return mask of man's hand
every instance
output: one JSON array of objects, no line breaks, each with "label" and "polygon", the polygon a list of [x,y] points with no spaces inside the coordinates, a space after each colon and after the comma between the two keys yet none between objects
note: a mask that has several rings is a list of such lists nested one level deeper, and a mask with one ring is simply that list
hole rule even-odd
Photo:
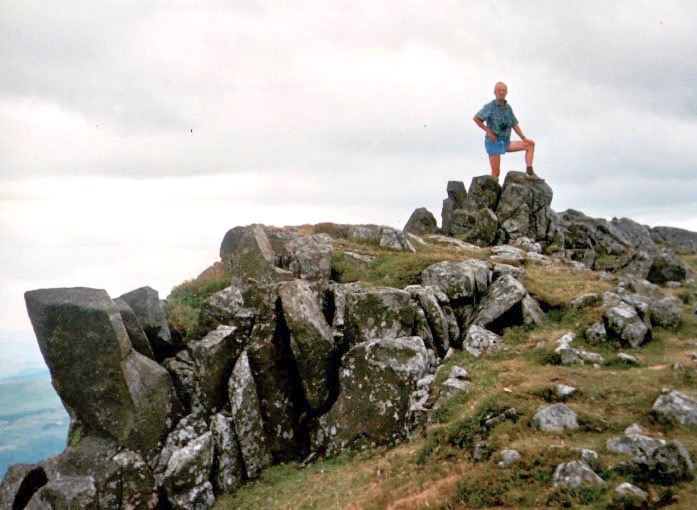
[{"label": "man's hand", "polygon": [[489,140],[493,142],[497,141],[496,140],[496,135],[491,130],[487,130],[486,135]]},{"label": "man's hand", "polygon": [[524,136],[521,137],[522,141],[523,141],[533,146],[535,145],[535,144],[534,140],[528,138]]}]

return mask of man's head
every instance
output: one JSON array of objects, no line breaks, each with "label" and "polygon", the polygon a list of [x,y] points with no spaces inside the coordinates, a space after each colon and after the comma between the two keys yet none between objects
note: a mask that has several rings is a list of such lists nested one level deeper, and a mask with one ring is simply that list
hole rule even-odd
[{"label": "man's head", "polygon": [[501,82],[497,82],[495,85],[494,92],[495,96],[498,101],[504,101],[507,94],[507,86],[505,83]]}]

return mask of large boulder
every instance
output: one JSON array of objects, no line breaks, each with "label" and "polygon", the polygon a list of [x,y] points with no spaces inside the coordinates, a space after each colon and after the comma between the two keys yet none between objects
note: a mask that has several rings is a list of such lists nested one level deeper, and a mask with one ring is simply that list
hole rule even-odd
[{"label": "large boulder", "polygon": [[221,325],[206,335],[202,340],[189,343],[188,348],[195,365],[195,390],[197,394],[197,399],[207,414],[212,414],[223,409],[228,400],[227,385],[232,369],[237,358],[246,347],[247,338],[240,329],[234,326],[227,326]]},{"label": "large boulder", "polygon": [[650,330],[642,320],[637,311],[632,305],[622,301],[616,306],[612,306],[605,311],[603,316],[603,320],[608,337],[618,339],[622,345],[627,345],[635,348],[641,345],[650,338]]},{"label": "large boulder", "polygon": [[615,466],[615,470],[623,474],[630,475],[635,482],[644,483],[649,482],[664,485],[673,485],[683,481],[690,481],[694,479],[694,465],[689,453],[683,444],[676,439],[663,445],[659,446],[628,461]]},{"label": "large boulder", "polygon": [[655,241],[652,238],[651,233],[647,227],[627,218],[613,218],[610,224],[623,234],[636,249],[649,253],[653,253],[656,249]]},{"label": "large boulder", "polygon": [[422,378],[430,368],[429,355],[421,338],[416,337],[375,339],[355,345],[344,356],[340,373],[341,394],[329,412],[318,419],[317,429],[313,432],[312,443],[314,449],[324,450],[327,455],[334,455],[349,449],[367,447],[383,444],[395,444],[404,439],[407,433],[406,427],[411,394],[418,380]]},{"label": "large boulder", "polygon": [[628,255],[632,247],[631,241],[617,228],[606,220],[591,218],[580,212],[570,209],[559,214],[560,228],[563,233],[566,252],[572,259],[580,262],[592,269],[619,269],[622,265],[622,257]]},{"label": "large boulder", "polygon": [[246,477],[252,479],[257,477],[262,469],[271,465],[272,458],[267,443],[259,400],[247,353],[240,355],[235,365],[229,381],[229,392],[232,415]]},{"label": "large boulder", "polygon": [[453,211],[461,209],[465,206],[465,200],[467,197],[467,193],[463,182],[459,181],[449,181],[447,184],[447,198],[443,200],[442,210],[441,214],[442,218],[442,232],[446,235],[452,235]]},{"label": "large boulder", "polygon": [[218,413],[211,417],[209,428],[212,434],[214,445],[214,452],[213,475],[212,479],[214,491],[218,494],[225,493],[233,493],[242,485],[244,474],[240,448],[234,429],[234,419],[230,416],[222,413]]},{"label": "large boulder", "polygon": [[489,267],[485,262],[475,259],[471,259],[462,262],[442,261],[427,267],[421,274],[422,284],[426,286],[431,285],[445,293],[449,299],[454,301],[475,300],[485,293],[491,283],[492,273]]},{"label": "large boulder", "polygon": [[64,476],[50,481],[36,492],[26,506],[26,510],[49,510],[60,509],[83,510],[99,510],[97,495],[94,478],[86,476]]},{"label": "large boulder", "polygon": [[415,299],[423,310],[433,339],[434,347],[438,355],[442,358],[446,353],[451,344],[457,342],[457,338],[450,338],[450,324],[447,316],[441,306],[441,302],[446,303],[449,301],[446,295],[434,287],[426,287],[415,285],[403,289],[409,291],[413,299]]},{"label": "large boulder", "polygon": [[345,335],[346,347],[377,338],[394,338],[412,335],[416,318],[416,306],[412,301],[409,292],[387,287],[361,289],[348,295],[346,303],[346,318]]},{"label": "large boulder", "polygon": [[501,188],[497,179],[489,175],[476,176],[472,179],[468,193],[464,201],[462,208],[475,209],[485,209],[496,210],[501,192]]},{"label": "large boulder", "polygon": [[183,345],[177,343],[177,339],[172,336],[167,321],[163,305],[160,299],[157,291],[149,287],[142,287],[121,295],[118,299],[122,300],[128,304],[135,314],[149,340],[155,355],[158,360],[162,359],[174,349],[175,350]]},{"label": "large boulder", "polygon": [[209,332],[221,325],[236,326],[242,329],[246,335],[249,335],[254,322],[254,316],[253,311],[244,307],[243,289],[236,286],[229,286],[222,290],[215,293],[205,300],[201,306],[199,317],[199,334],[203,337]]},{"label": "large boulder", "polygon": [[604,485],[605,481],[596,473],[592,469],[584,460],[577,460],[567,463],[560,464],[555,470],[553,477],[555,487],[568,487],[574,489],[582,487],[591,487]]},{"label": "large boulder", "polygon": [[155,359],[155,355],[149,340],[136,314],[127,302],[122,299],[118,298],[114,300],[119,309],[130,340],[133,348],[140,353],[152,359]]},{"label": "large boulder", "polygon": [[[122,447],[112,440],[93,436],[82,437],[79,443],[66,449],[57,459],[55,481],[67,477],[86,477],[93,480],[98,508],[127,508],[154,509],[159,504],[155,481],[150,469],[142,456],[136,452]],[[80,482],[77,487],[80,498],[88,496],[91,492],[90,486]],[[42,495],[38,493],[34,497],[42,500]]]},{"label": "large boulder", "polygon": [[573,431],[579,427],[576,413],[564,404],[555,404],[550,406],[542,407],[539,409],[532,419],[532,424],[535,428],[539,428],[542,432],[551,433],[562,433],[567,430]]},{"label": "large boulder", "polygon": [[251,287],[245,295],[245,306],[253,309],[256,317],[248,345],[247,353],[256,388],[268,443],[275,460],[281,461],[296,457],[295,451],[301,448],[301,436],[299,428],[299,417],[302,412],[302,398],[303,390],[294,365],[292,352],[284,324],[277,285]]},{"label": "large boulder", "polygon": [[674,296],[668,296],[652,301],[649,306],[650,318],[653,325],[669,329],[676,329],[679,325],[683,307],[682,301],[678,298]]},{"label": "large boulder", "polygon": [[119,309],[104,290],[80,288],[29,291],[25,295],[28,311],[42,353],[51,373],[53,384],[65,405],[87,430],[94,430],[110,436],[123,445],[136,450],[154,449],[167,432],[173,418],[179,410],[179,404],[169,373],[160,365],[132,349]]},{"label": "large boulder", "polygon": [[667,391],[660,395],[654,403],[652,409],[653,413],[667,417],[674,420],[683,425],[697,425],[697,400],[676,390]]},{"label": "large boulder", "polygon": [[523,236],[542,241],[549,241],[553,237],[554,223],[555,218],[550,207],[553,196],[552,189],[543,181],[528,179],[523,172],[508,172],[500,196],[495,212],[498,218],[501,228],[505,233],[507,239],[513,239]]},{"label": "large boulder", "polygon": [[434,234],[438,232],[437,222],[432,213],[423,207],[415,210],[409,218],[403,230],[403,231],[419,235],[428,234]]},{"label": "large boulder", "polygon": [[507,312],[511,311],[514,306],[520,303],[527,294],[527,290],[519,281],[509,274],[505,274],[491,284],[483,298],[473,321],[474,324],[500,332],[504,327],[522,323],[522,309],[518,313],[520,320],[515,322],[509,319],[502,318]]},{"label": "large boulder", "polygon": [[332,384],[332,370],[335,354],[334,343],[331,329],[320,309],[318,299],[311,289],[309,283],[303,280],[295,280],[280,285],[278,290],[284,317],[290,340],[290,346],[299,374],[308,406],[314,411],[319,411],[329,398]]},{"label": "large boulder", "polygon": [[677,281],[681,282],[685,280],[690,273],[689,266],[668,250],[661,250],[655,256],[649,272],[647,278],[650,282],[658,284],[664,284],[670,281]]},{"label": "large boulder", "polygon": [[194,439],[182,447],[175,450],[170,457],[167,466],[164,476],[164,488],[171,510],[207,510],[213,507],[215,500],[212,484],[210,480],[212,471],[214,447],[212,433],[209,431]]},{"label": "large boulder", "polygon": [[650,229],[650,233],[652,238],[656,243],[660,243],[666,245],[677,253],[684,254],[690,254],[697,253],[697,233],[695,232],[673,227],[658,226]]},{"label": "large boulder", "polygon": [[250,283],[266,283],[291,278],[291,273],[277,266],[279,259],[272,246],[266,233],[261,225],[256,224],[244,228],[233,250],[229,255],[233,285],[245,286]]},{"label": "large boulder", "polygon": [[286,267],[292,272],[295,277],[310,280],[321,280],[328,281],[331,276],[331,269],[332,241],[331,237],[326,234],[316,234],[309,236],[301,236],[291,240],[284,245],[285,252],[283,258]]}]

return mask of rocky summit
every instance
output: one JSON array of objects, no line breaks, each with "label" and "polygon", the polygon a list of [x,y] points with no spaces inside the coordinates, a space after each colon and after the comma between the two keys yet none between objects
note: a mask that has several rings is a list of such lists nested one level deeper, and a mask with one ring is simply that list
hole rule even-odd
[{"label": "rocky summit", "polygon": [[[369,508],[462,508],[492,506],[561,507],[604,504],[630,509],[678,504],[680,491],[693,480],[697,407],[694,359],[672,357],[672,345],[697,350],[694,306],[697,287],[693,267],[696,234],[666,227],[647,227],[627,219],[598,220],[573,209],[558,213],[551,208],[553,192],[547,183],[510,171],[502,184],[488,176],[475,177],[468,188],[456,181],[447,183],[440,228],[432,212],[418,207],[403,230],[377,225],[234,226],[223,236],[219,259],[195,280],[179,285],[165,301],[147,285],[112,299],[104,290],[83,287],[33,290],[25,294],[28,313],[55,387],[72,420],[65,452],[39,463],[11,465],[0,487],[0,509],[208,509],[242,493],[268,470],[294,464],[298,470],[348,453],[398,451],[398,445],[412,444],[419,452],[399,469],[380,461],[360,490],[373,490],[405,471],[427,472],[421,481],[383,499]],[[268,495],[258,507],[245,503],[219,508],[276,508],[278,495]],[[613,393],[618,396],[616,416],[596,415]],[[516,485],[545,484],[523,495]]]}]

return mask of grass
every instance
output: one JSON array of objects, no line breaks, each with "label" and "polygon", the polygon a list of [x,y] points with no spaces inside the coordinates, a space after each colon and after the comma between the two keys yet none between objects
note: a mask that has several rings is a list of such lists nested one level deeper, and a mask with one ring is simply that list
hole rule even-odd
[{"label": "grass", "polygon": [[215,293],[229,286],[231,278],[229,270],[221,264],[216,264],[194,279],[182,283],[174,287],[167,299],[165,310],[171,331],[187,339],[191,339],[198,335],[199,329],[199,315],[201,307],[205,300]]},{"label": "grass", "polygon": [[[441,365],[434,384],[437,391],[453,365],[463,366],[469,371],[472,383],[467,392],[456,395],[444,404],[422,438],[392,449],[382,448],[326,459],[320,458],[306,467],[294,462],[267,468],[258,480],[247,483],[233,495],[223,495],[216,501],[216,510],[248,509],[447,510],[500,507],[515,508],[625,508],[613,490],[624,479],[611,470],[611,466],[629,458],[606,450],[606,439],[622,434],[627,426],[638,422],[654,436],[680,440],[697,460],[697,427],[680,425],[653,415],[650,408],[666,386],[696,397],[697,373],[690,354],[697,350],[697,318],[687,306],[677,332],[654,328],[653,340],[638,349],[620,349],[640,359],[638,367],[619,361],[617,344],[586,345],[582,334],[586,327],[603,315],[601,306],[574,310],[568,305],[582,293],[613,291],[613,285],[594,272],[575,269],[570,266],[546,266],[526,262],[524,285],[548,313],[548,323],[533,329],[518,327],[506,329],[502,338],[509,348],[479,359],[459,350]],[[334,237],[333,274],[338,282],[361,281],[366,285],[399,287],[418,282],[424,267],[442,260],[462,260],[471,256],[486,258],[486,250],[465,253],[452,247],[431,245],[418,248],[416,253],[386,250],[372,244],[351,241],[339,225],[301,226],[305,233],[327,232]],[[605,486],[578,490],[553,488],[553,472],[559,464],[580,458],[570,447],[595,449],[601,459],[592,466],[607,482]],[[529,425],[539,407],[562,401],[552,391],[558,382],[578,388],[577,392],[563,401],[578,414],[580,427],[576,431],[555,435],[544,434]],[[588,364],[561,366],[553,353],[554,341],[570,330],[578,334],[574,345],[603,355],[606,361],[599,369]],[[645,485],[655,508],[689,509],[697,498],[697,482],[687,482],[671,487]],[[212,282],[187,282],[171,302],[196,309],[204,296],[217,286]],[[506,469],[498,468],[499,452],[507,447],[520,451],[521,461]],[[513,406],[517,416],[489,429],[482,425],[489,418]],[[376,258],[370,268],[361,268],[344,255],[347,250]],[[694,288],[670,289],[686,303],[694,303]],[[476,462],[474,454],[477,443],[485,438],[484,458]],[[686,368],[680,372],[671,368],[678,360]]]}]

